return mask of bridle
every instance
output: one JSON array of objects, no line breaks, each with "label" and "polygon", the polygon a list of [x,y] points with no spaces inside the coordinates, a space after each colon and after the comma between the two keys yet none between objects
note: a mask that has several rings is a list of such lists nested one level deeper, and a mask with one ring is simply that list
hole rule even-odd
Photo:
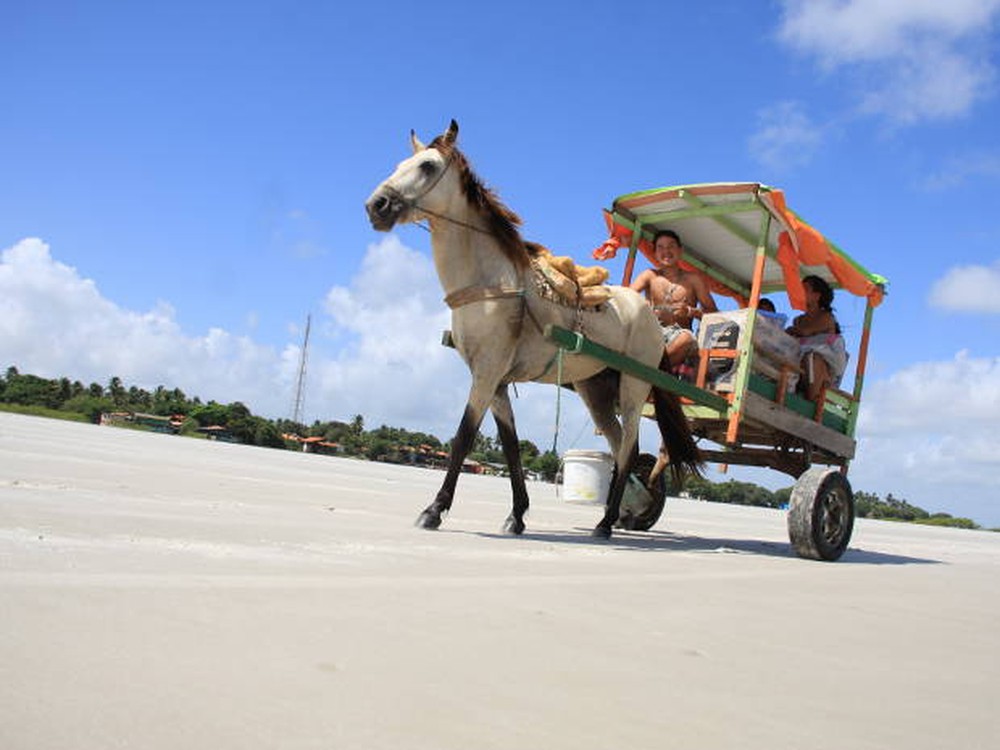
[{"label": "bridle", "polygon": [[[414,211],[446,222],[490,236],[494,234],[486,229],[432,210],[420,205],[420,201],[433,191],[454,163],[454,158],[449,154],[445,159],[445,166],[419,195],[413,198],[407,198],[399,190],[392,186],[387,186],[383,189],[394,200],[410,211]],[[430,231],[429,227],[418,223],[426,231]]]},{"label": "bridle", "polygon": [[[413,198],[406,198],[394,186],[385,186],[384,191],[407,210],[414,211],[494,238],[494,233],[489,230],[462,220],[429,209],[420,205],[420,201],[432,192],[454,163],[454,159],[450,153],[446,158],[445,166],[419,195]],[[454,309],[476,302],[519,297],[524,301],[525,292],[523,287],[496,286],[492,287],[474,285],[449,293],[444,300],[450,309]],[[422,224],[417,224],[430,233],[430,228]]]},{"label": "bridle", "polygon": [[[473,303],[503,299],[519,298],[521,302],[520,313],[517,324],[519,340],[526,318],[531,321],[538,333],[543,333],[543,326],[529,307],[522,278],[521,287],[473,285],[456,290],[446,295],[443,301],[453,310]],[[395,187],[387,186],[383,190],[408,210],[415,211],[452,224],[496,238],[495,232],[426,208],[420,205],[420,201],[434,189],[445,175],[455,160],[449,152],[444,167],[431,183],[415,198],[406,198]],[[557,352],[546,365],[540,377],[550,370],[554,362],[559,361],[559,379],[561,383],[562,350],[556,346]],[[582,329],[581,309],[577,307],[577,319],[573,329]],[[431,232],[430,228],[418,223],[426,231]]]}]

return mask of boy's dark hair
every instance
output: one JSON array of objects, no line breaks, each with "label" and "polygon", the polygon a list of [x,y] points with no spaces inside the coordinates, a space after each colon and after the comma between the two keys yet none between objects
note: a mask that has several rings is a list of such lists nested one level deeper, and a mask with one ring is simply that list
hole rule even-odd
[{"label": "boy's dark hair", "polygon": [[654,248],[659,238],[665,236],[673,238],[677,243],[679,245],[683,246],[681,239],[677,232],[669,229],[663,229],[656,232],[653,237],[652,244]]}]

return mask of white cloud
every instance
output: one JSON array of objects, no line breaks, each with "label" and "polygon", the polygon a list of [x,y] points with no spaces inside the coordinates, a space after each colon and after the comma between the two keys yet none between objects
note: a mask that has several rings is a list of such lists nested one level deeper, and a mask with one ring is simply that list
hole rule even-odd
[{"label": "white cloud", "polygon": [[1000,313],[1000,296],[996,293],[1000,286],[1000,259],[991,266],[974,265],[954,267],[935,283],[930,292],[929,301],[932,306],[952,311],[978,313]]},{"label": "white cloud", "polygon": [[385,424],[427,431],[447,440],[458,424],[468,386],[468,376],[456,353],[441,345],[441,332],[449,326],[449,317],[429,259],[404,245],[392,234],[379,243],[369,246],[358,275],[346,286],[333,287],[328,293],[323,306],[329,317],[324,331],[350,343],[334,358],[310,366],[310,399],[343,419],[361,413],[370,427]]},{"label": "white cloud", "polygon": [[979,152],[953,157],[947,160],[940,171],[930,175],[922,181],[922,187],[927,190],[934,191],[951,189],[977,178],[995,179],[1000,177],[1000,153]]},{"label": "white cloud", "polygon": [[980,99],[988,95],[997,73],[989,58],[989,33],[1000,13],[1000,0],[952,0],[946,3],[935,0],[784,0],[778,39],[802,55],[815,57],[826,71],[848,67],[865,81],[865,89],[859,93],[859,107],[863,112],[879,115],[897,123],[908,124],[925,119],[951,118],[964,114]]},{"label": "white cloud", "polygon": [[[902,432],[914,432],[926,436],[950,435],[955,437],[974,436],[979,429],[988,429],[991,436],[1000,420],[1000,358],[975,358],[962,351],[951,360],[919,363],[896,372],[888,378],[870,386],[860,426],[868,436],[896,436]],[[1000,461],[1000,447],[997,456]]]},{"label": "white cloud", "polygon": [[974,358],[962,351],[949,361],[919,363],[899,371],[888,378],[869,385],[864,399],[859,427],[859,452],[850,474],[855,488],[886,494],[890,492],[930,511],[942,510],[993,525],[1000,525],[1000,485],[995,481],[1000,468],[1000,446],[996,439],[996,427],[1000,422],[1000,358]]},{"label": "white cloud", "polygon": [[[299,346],[287,345],[280,351],[216,328],[198,337],[181,331],[168,304],[142,314],[124,309],[102,296],[94,282],[51,257],[47,244],[27,238],[0,254],[0,365],[16,364],[22,372],[105,383],[114,374],[130,385],[180,387],[188,394],[221,401],[243,400],[255,413],[276,418],[289,413],[300,353]],[[467,396],[470,375],[456,353],[440,345],[440,334],[449,321],[430,259],[390,237],[368,248],[360,273],[346,286],[332,288],[326,298],[326,317],[315,321],[317,354],[310,354],[305,408],[310,419],[346,419],[362,413],[369,428],[384,424],[425,431],[447,440],[457,427]],[[868,385],[859,428],[859,454],[850,474],[855,488],[903,497],[929,510],[943,510],[1000,526],[1000,489],[996,482],[1000,461],[995,432],[1000,420],[1000,358],[973,358],[961,353],[951,361],[920,363]],[[520,434],[545,449],[551,445],[556,411],[554,386],[520,385],[514,403]],[[576,396],[562,395],[560,449],[603,446]],[[656,440],[651,424],[644,424],[643,449],[655,450]],[[323,353],[324,346],[347,338],[348,345],[333,355]]]},{"label": "white cloud", "polygon": [[954,41],[982,31],[988,27],[1000,7],[998,0],[951,0],[947,4],[934,0],[783,0],[784,10],[779,36],[784,41],[802,52],[819,56],[824,64],[831,67],[846,63],[890,59],[905,55],[913,42],[929,35],[947,41]]},{"label": "white cloud", "polygon": [[326,255],[328,250],[319,239],[321,232],[318,224],[306,210],[299,208],[284,210],[279,209],[283,198],[280,191],[271,198],[273,204],[262,218],[268,234],[268,240],[272,247],[299,259],[310,259]]},{"label": "white cloud", "polygon": [[167,302],[145,313],[123,309],[101,295],[94,281],[81,276],[78,271],[51,258],[49,247],[39,239],[26,239],[3,251],[0,266],[0,348],[6,361],[26,373],[104,383],[113,375],[128,383],[149,388],[164,384],[206,399],[252,401],[260,395],[286,391],[291,372],[283,354],[217,328],[198,338],[182,333]]},{"label": "white cloud", "polygon": [[781,102],[773,106],[759,112],[757,118],[757,129],[749,139],[748,146],[752,156],[765,167],[776,172],[786,172],[791,169],[808,164],[817,150],[822,146],[825,136],[823,129],[812,122],[798,102]]},{"label": "white cloud", "polygon": [[[403,245],[394,234],[369,247],[358,275],[347,286],[331,288],[324,303],[335,334],[347,334],[353,342],[336,357],[309,369],[314,382],[310,398],[335,412],[341,420],[357,413],[363,414],[369,427],[385,424],[426,431],[448,440],[455,432],[464,409],[471,381],[468,369],[455,351],[441,345],[441,336],[451,323],[432,262],[424,255]],[[555,387],[525,383],[512,396],[519,434],[544,449],[551,446],[555,409]],[[576,397],[563,395],[563,419],[568,431],[590,421]],[[482,424],[484,433],[496,434],[491,417]]]},{"label": "white cloud", "polygon": [[[28,238],[3,251],[0,270],[0,368],[15,364],[21,372],[105,384],[113,375],[136,387],[179,387],[189,395],[222,402],[243,401],[255,414],[279,418],[290,414],[301,351],[301,331],[288,331],[292,343],[278,350],[216,328],[199,337],[181,331],[171,307],[165,302],[145,314],[124,309],[102,296],[95,282],[54,259],[44,241]],[[324,303],[326,317],[314,319],[313,345],[308,358],[304,410],[307,419],[345,420],[360,412],[370,428],[384,424],[432,433],[445,440],[453,435],[463,411],[471,379],[456,352],[441,345],[441,332],[449,326],[449,318],[431,261],[391,235],[369,247],[359,273],[347,286],[331,288]],[[556,389],[550,386],[522,385],[514,404],[521,436],[545,447],[551,445]],[[563,425],[567,433],[578,434],[587,420],[577,398],[563,396]],[[491,419],[483,424],[487,434],[495,433]],[[344,347],[330,355],[331,345]]]}]

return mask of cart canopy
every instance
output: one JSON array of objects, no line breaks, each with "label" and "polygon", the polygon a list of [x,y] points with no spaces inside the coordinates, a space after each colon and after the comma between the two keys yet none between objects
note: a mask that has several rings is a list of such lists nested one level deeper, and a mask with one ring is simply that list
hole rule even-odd
[{"label": "cart canopy", "polygon": [[611,209],[604,211],[610,238],[593,252],[595,258],[610,259],[620,247],[632,247],[635,234],[639,230],[635,247],[653,263],[652,238],[658,230],[671,229],[678,233],[685,248],[684,263],[708,275],[712,291],[732,297],[745,306],[750,297],[758,245],[764,245],[765,255],[761,293],[787,292],[790,304],[797,309],[805,309],[805,298],[801,279],[812,274],[820,276],[834,287],[867,299],[872,308],[881,303],[888,280],[866,269],[787,207],[783,191],[758,183],[712,183],[669,187],[627,194],[616,198]]}]

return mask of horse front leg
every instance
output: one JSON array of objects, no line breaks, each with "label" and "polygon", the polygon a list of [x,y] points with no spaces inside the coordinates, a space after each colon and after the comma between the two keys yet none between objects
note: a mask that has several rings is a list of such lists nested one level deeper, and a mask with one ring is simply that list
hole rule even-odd
[{"label": "horse front leg", "polygon": [[416,522],[417,526],[426,529],[437,529],[442,523],[442,517],[451,507],[459,475],[465,459],[471,449],[485,410],[481,408],[476,411],[471,401],[467,405],[457,432],[452,441],[445,479],[433,502],[421,512]]},{"label": "horse front leg", "polygon": [[421,513],[416,522],[416,526],[427,529],[437,529],[442,522],[442,517],[451,507],[457,482],[465,459],[471,450],[485,412],[496,391],[496,380],[486,386],[474,381],[464,413],[457,432],[452,441],[445,478],[433,502]]},{"label": "horse front leg", "polygon": [[491,406],[502,447],[508,467],[513,498],[512,509],[503,526],[504,533],[516,535],[523,533],[525,526],[523,518],[529,506],[529,501],[520,453],[520,448],[515,426],[513,412],[506,385],[501,385],[497,390]]}]

